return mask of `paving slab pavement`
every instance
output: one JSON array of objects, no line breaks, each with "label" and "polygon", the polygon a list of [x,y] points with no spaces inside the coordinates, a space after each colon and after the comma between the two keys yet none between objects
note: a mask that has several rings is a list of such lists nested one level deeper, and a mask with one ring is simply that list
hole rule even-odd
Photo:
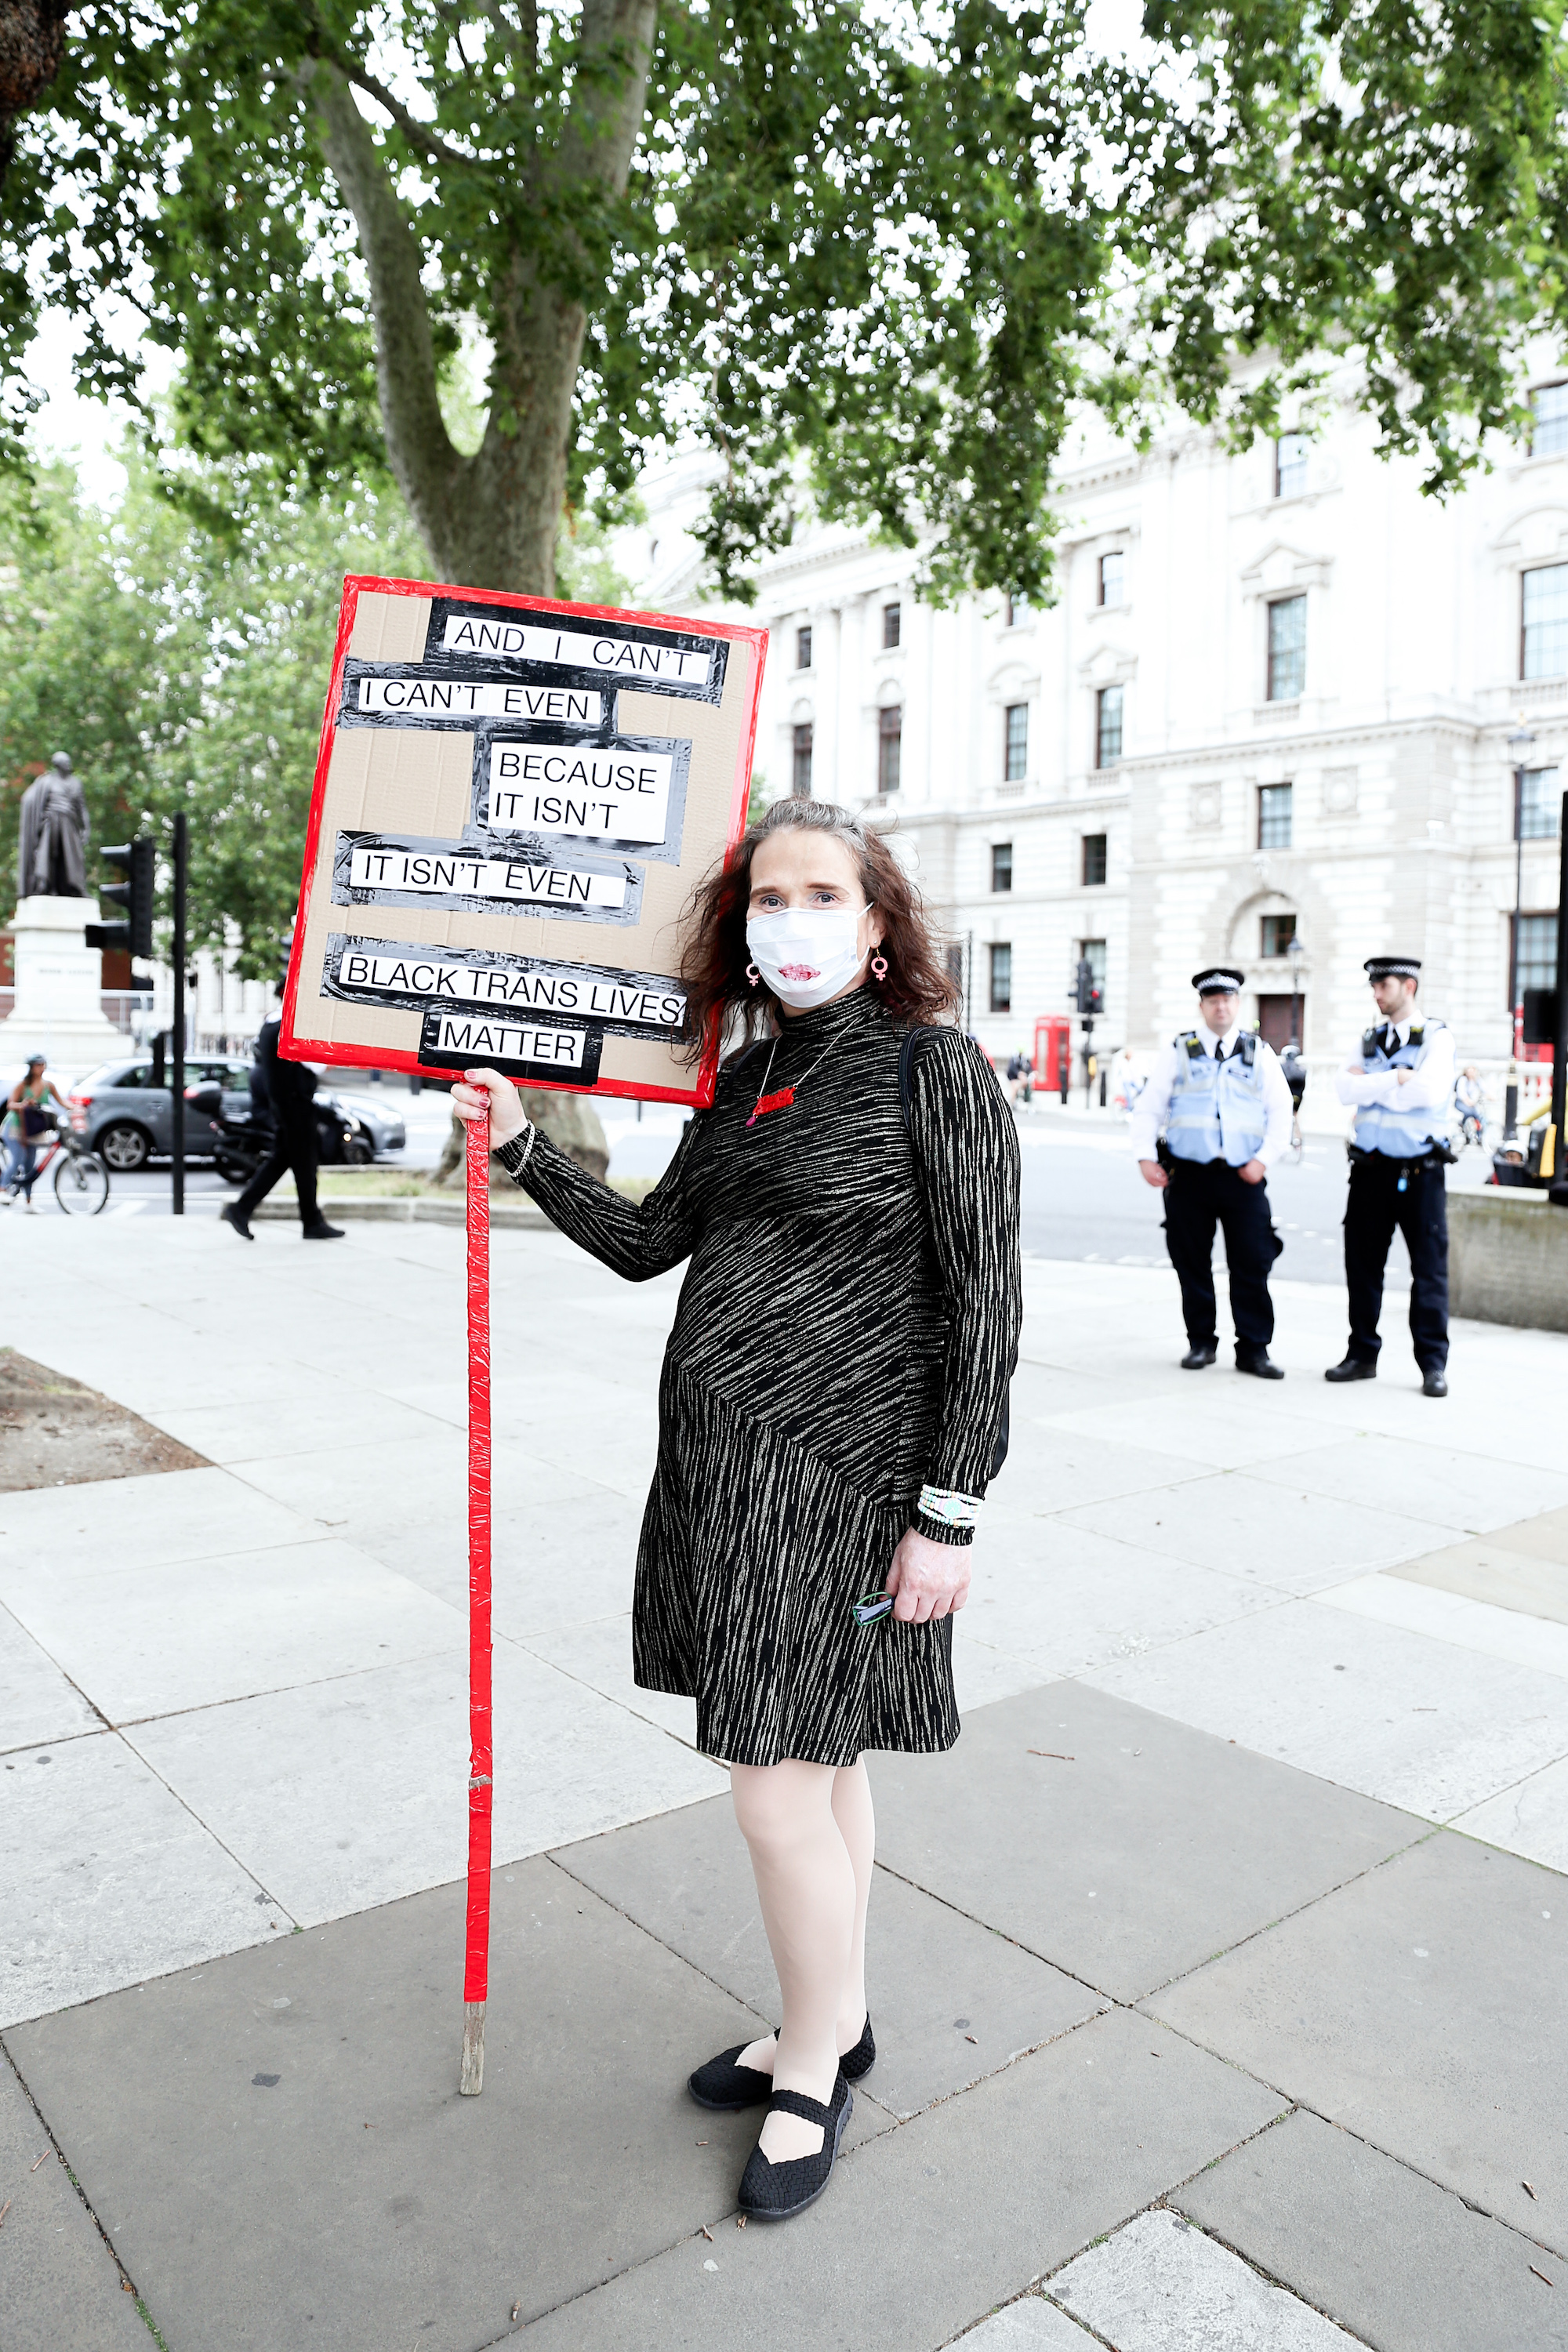
[{"label": "paving slab pavement", "polygon": [[[878,1871],[868,1928],[868,1969],[877,1989],[872,2021],[879,2053],[871,2087],[879,2102],[901,2118],[964,2089],[1107,2008],[1104,1999],[991,1928],[881,1869]],[[562,1864],[772,2023],[779,2015],[777,1980],[757,1915],[750,1866],[728,1797],[645,1822],[557,1853]],[[887,1760],[879,1757],[870,1765],[874,1796]]]},{"label": "paving slab pavement", "polygon": [[1422,1822],[1079,1684],[1061,1681],[981,1710],[950,1757],[887,1756],[876,1761],[879,1858],[887,1867],[1118,2000],[1133,2000],[1367,1870],[1428,1832]]},{"label": "paving slab pavement", "polygon": [[[1268,2281],[1178,2213],[1163,2208],[1140,2216],[1053,2274],[1047,2292],[1120,2352],[1351,2352],[1353,2338],[1296,2296]],[[1223,2163],[1245,2158],[1253,2142]]]},{"label": "paving slab pavement", "polygon": [[1315,2115],[1298,2111],[1175,2192],[1175,2205],[1382,2352],[1561,2352],[1568,2344],[1568,2268],[1528,2238],[1468,2206],[1463,2199]]},{"label": "paving slab pavement", "polygon": [[624,2352],[628,2344],[716,2352],[786,2334],[796,2352],[883,2352],[939,2346],[1077,2250],[1274,2119],[1281,2104],[1254,2082],[1177,2042],[1156,2059],[1139,2020],[1119,2011],[1101,2017],[855,2151],[807,2228],[718,2229],[713,2246],[689,2240],[542,2319],[531,2333],[541,2352]]},{"label": "paving slab pavement", "polygon": [[0,2310],[6,2352],[151,2352],[152,2338],[93,2217],[10,2063],[0,2053],[0,2207],[6,2209],[0,2225]]},{"label": "paving slab pavement", "polygon": [[[757,2231],[659,2236],[661,2181],[627,2191],[650,2223],[637,2262],[535,2321],[563,2345],[732,2343],[797,2307],[845,2316],[858,2352],[930,2352],[966,2330],[1022,2329],[1055,2352],[1099,2340],[1037,2289],[1108,2231],[1138,2255],[1141,2210],[1183,2193],[1164,2074],[1189,2068],[1194,2114],[1226,2089],[1276,2117],[1300,2077],[1337,2127],[1369,2105],[1405,2132],[1372,2150],[1400,2187],[1455,2201],[1419,2152],[1448,2134],[1489,2180],[1509,2153],[1462,2120],[1513,2060],[1488,2019],[1498,1966],[1483,1908],[1457,1945],[1430,2059],[1403,1978],[1349,1994],[1350,2021],[1289,2001],[1312,1921],[1429,1843],[1437,1820],[1568,1869],[1568,1719],[1530,1607],[1560,1556],[1566,1337],[1458,1326],[1450,1400],[1423,1401],[1395,1346],[1379,1381],[1344,1394],[1320,1378],[1342,1349],[1342,1303],[1330,1289],[1279,1286],[1285,1389],[1265,1394],[1225,1367],[1184,1376],[1169,1273],[1029,1264],[1013,1454],[986,1513],[955,1649],[966,1729],[949,1759],[873,1759],[885,1838],[872,1958],[883,2058],[857,2099],[852,2154],[824,2206],[765,2248]],[[462,1234],[366,1226],[329,1255],[274,1234],[246,1253],[212,1223],[9,1229],[5,1339],[171,1429],[195,1412],[232,1465],[0,1499],[0,1657],[39,1738],[0,1770],[0,1914],[13,1928],[0,2020],[31,2014],[81,2053],[124,2034],[149,2078],[171,1985],[202,1994],[191,2063],[210,2064],[224,1980],[252,1982],[321,1936],[379,2009],[378,1954],[437,1958],[396,2016],[414,2059],[395,2183],[348,2166],[357,2262],[390,2266],[363,2305],[425,2339],[428,2278],[409,2207],[447,2168],[465,1761],[460,1648],[364,1655],[365,1643],[460,1622],[464,1602]],[[679,1279],[624,1286],[549,1234],[506,1234],[494,1245],[500,1853],[583,1841],[500,1872],[605,1878],[568,1923],[574,2013],[552,2043],[512,2018],[511,2073],[531,2085],[496,2140],[496,2170],[522,2182],[538,2171],[539,2069],[581,2094],[595,2143],[556,2131],[576,2189],[614,2160],[658,2171],[671,2078],[775,2012],[720,1771],[690,1750],[690,1705],[631,1686],[626,1618],[658,1363]],[[663,2047],[637,1999],[666,1980],[716,2006],[692,2047],[670,2047],[619,2150],[574,2022],[619,1983],[633,2051]],[[335,2186],[331,2085],[305,2039],[307,2094],[265,2135],[251,2131],[286,2076],[198,2119],[251,2135],[228,2153]],[[1106,2003],[1203,1984],[1209,1968],[1259,1968],[1250,2060]],[[1468,1591],[1482,1612],[1408,1622],[1421,1565],[1497,1532],[1520,1567],[1508,1596]],[[1272,2275],[1328,2310],[1347,2210],[1280,2177],[1259,2199],[1306,2217]],[[1067,2054],[1101,2033],[1142,2035],[1146,2056],[1107,2105]],[[706,2185],[731,2197],[755,2116],[698,2129]],[[1097,2094],[1047,2152],[1019,2079]],[[1505,1954],[1505,2016],[1556,2050],[1547,2008]],[[364,2318],[351,2294],[311,2303],[296,2343]],[[117,2122],[113,2063],[58,2084]],[[159,1713],[126,1737],[93,1727],[141,1687]],[[493,2220],[483,2259],[502,2289],[514,2242]],[[209,2232],[209,2258],[237,2238],[237,2189]],[[568,2219],[545,2251],[559,2280],[575,2258]],[[625,1938],[661,1957],[627,1990]],[[161,2227],[174,2243],[185,2192],[174,2176]],[[1209,2230],[1268,2273],[1268,2254],[1215,2222]],[[171,2352],[207,2352],[212,2337],[164,2328]],[[447,1908],[422,1947],[403,1915]],[[1448,2061],[1468,2041],[1482,2072],[1460,2081]],[[1518,2104],[1536,2132],[1545,2092],[1525,2084]],[[189,2246],[158,2275],[191,2288]],[[295,1936],[280,1892],[319,1924]],[[1510,2243],[1532,2223],[1489,2221]]]},{"label": "paving slab pavement", "polygon": [[1537,1866],[1448,1832],[1424,1841],[1150,1999],[1147,2011],[1271,2083],[1568,2260],[1568,1916],[1562,1880]]},{"label": "paving slab pavement", "polygon": [[39,2021],[8,2037],[19,2069],[57,2131],[68,2159],[173,2352],[292,2352],[316,2342],[340,2352],[379,2352],[413,2338],[434,2352],[464,2352],[506,2335],[514,2301],[527,2321],[728,2214],[756,2119],[702,2116],[683,2094],[694,2061],[757,2030],[749,2012],[542,1858],[497,1876],[485,2088],[479,2100],[458,2096],[461,2010],[452,1998],[452,1961],[462,1947],[462,1888],[455,1885]]}]

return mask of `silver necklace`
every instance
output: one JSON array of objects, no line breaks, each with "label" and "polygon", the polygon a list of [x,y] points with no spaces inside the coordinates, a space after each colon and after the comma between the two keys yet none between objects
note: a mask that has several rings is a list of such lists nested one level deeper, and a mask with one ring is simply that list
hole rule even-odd
[{"label": "silver necklace", "polygon": [[826,1046],[797,1081],[770,1096],[767,1090],[781,1034],[774,1036],[753,1110],[744,1124],[748,1129],[756,1124],[758,1119],[770,1112],[791,1107],[795,1102],[796,1090],[830,1056],[850,1024],[846,1021],[833,1036]]}]

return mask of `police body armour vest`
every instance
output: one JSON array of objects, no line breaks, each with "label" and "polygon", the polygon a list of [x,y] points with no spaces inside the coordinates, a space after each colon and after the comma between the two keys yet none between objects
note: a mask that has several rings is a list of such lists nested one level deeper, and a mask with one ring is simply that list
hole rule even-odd
[{"label": "police body armour vest", "polygon": [[[1448,1126],[1446,1104],[1408,1110],[1380,1106],[1363,1106],[1354,1116],[1354,1139],[1360,1150],[1379,1152],[1402,1160],[1424,1155],[1435,1142],[1447,1139]],[[1384,1028],[1367,1030],[1362,1040],[1363,1067],[1369,1072],[1420,1066],[1441,1024],[1414,1022],[1407,1043],[1390,1056],[1384,1049]]]},{"label": "police body armour vest", "polygon": [[1205,1050],[1196,1031],[1178,1035],[1179,1063],[1166,1118],[1166,1141],[1175,1157],[1202,1163],[1220,1159],[1238,1168],[1256,1157],[1264,1139],[1267,1123],[1257,1036],[1243,1032],[1222,1065]]}]

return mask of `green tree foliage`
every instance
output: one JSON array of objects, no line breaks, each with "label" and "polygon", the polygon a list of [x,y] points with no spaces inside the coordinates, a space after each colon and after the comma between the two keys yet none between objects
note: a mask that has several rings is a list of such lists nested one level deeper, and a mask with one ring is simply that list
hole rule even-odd
[{"label": "green tree foliage", "polygon": [[[97,845],[147,830],[166,845],[169,817],[182,806],[190,816],[190,931],[193,944],[236,948],[241,973],[268,978],[279,966],[278,939],[293,919],[343,574],[419,577],[423,550],[395,491],[288,495],[268,466],[184,463],[173,498],[168,477],[131,448],[127,496],[110,516],[82,501],[70,467],[50,467],[30,486],[15,477],[0,486],[0,845],[14,878],[20,793],[58,749],[68,751],[82,774],[90,819],[89,886]],[[558,563],[569,593],[586,602],[622,602],[626,593],[597,528],[588,520],[563,535]]]},{"label": "green tree foliage", "polygon": [[[1363,393],[1390,447],[1423,451],[1435,490],[1463,474],[1487,429],[1518,425],[1514,386],[1523,338],[1562,309],[1561,0],[1147,0],[1142,41],[1123,56],[1090,47],[1088,0],[918,0],[876,11],[848,0],[95,0],[77,10],[51,107],[18,125],[0,328],[14,355],[39,292],[89,320],[84,380],[134,396],[135,368],[109,340],[100,298],[113,289],[142,305],[151,337],[181,353],[181,429],[206,455],[263,454],[319,487],[391,467],[438,571],[476,583],[548,593],[563,496],[614,500],[651,453],[685,431],[703,435],[720,461],[703,537],[720,583],[741,591],[756,551],[787,541],[802,495],[908,544],[926,541],[938,593],[971,582],[1039,595],[1049,578],[1049,472],[1076,403],[1091,400],[1135,433],[1169,402],[1233,435],[1269,428],[1327,351],[1363,355]],[[490,353],[482,436],[459,448],[440,413],[442,366],[477,328]]]}]

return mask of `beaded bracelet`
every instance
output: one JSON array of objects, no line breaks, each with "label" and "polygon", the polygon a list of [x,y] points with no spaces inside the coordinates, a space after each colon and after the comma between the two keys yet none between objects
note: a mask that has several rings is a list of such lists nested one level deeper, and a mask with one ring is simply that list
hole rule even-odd
[{"label": "beaded bracelet", "polygon": [[918,1507],[920,1513],[939,1524],[953,1529],[973,1529],[977,1523],[983,1498],[972,1496],[955,1490],[938,1489],[927,1484],[921,1487]]}]

